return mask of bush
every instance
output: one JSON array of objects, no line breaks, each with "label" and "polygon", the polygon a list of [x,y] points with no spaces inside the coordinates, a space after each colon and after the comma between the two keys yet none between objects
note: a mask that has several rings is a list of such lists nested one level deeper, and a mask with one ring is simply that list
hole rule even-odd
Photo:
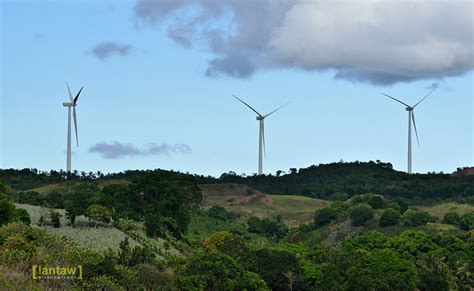
[{"label": "bush", "polygon": [[371,196],[369,200],[368,199],[368,203],[373,209],[377,209],[384,208],[385,202],[382,196],[375,195],[377,196]]},{"label": "bush", "polygon": [[45,201],[45,200],[41,194],[37,192],[33,191],[25,191],[27,192],[22,192],[18,193],[18,197],[17,199],[18,203],[28,204],[35,205],[43,205]]},{"label": "bush", "polygon": [[2,225],[6,224],[14,219],[15,212],[15,208],[13,203],[11,200],[4,198],[0,198],[0,225]]},{"label": "bush", "polygon": [[379,225],[383,227],[393,225],[395,225],[399,223],[401,216],[399,212],[399,211],[396,210],[391,208],[387,208],[382,214],[379,223]]},{"label": "bush", "polygon": [[460,223],[460,228],[467,231],[473,229],[474,227],[474,212],[470,212],[472,213],[467,213],[461,216]]},{"label": "bush", "polygon": [[60,226],[60,219],[61,215],[57,212],[55,211],[51,211],[50,214],[51,225],[55,228],[59,228]]},{"label": "bush", "polygon": [[269,219],[265,217],[262,221],[257,217],[250,217],[247,221],[249,232],[257,233],[262,234],[268,237],[272,237],[281,238],[285,236],[288,232],[287,227],[283,225]]},{"label": "bush", "polygon": [[408,209],[403,215],[403,221],[404,225],[409,226],[417,226],[426,225],[426,223],[430,222],[434,222],[434,220],[427,212],[415,210],[413,209]]},{"label": "bush", "polygon": [[265,283],[257,274],[245,271],[241,265],[229,256],[214,252],[199,252],[190,256],[179,272],[175,277],[178,290],[267,290]]},{"label": "bush", "polygon": [[401,208],[399,204],[396,202],[391,202],[387,205],[387,209],[388,208],[394,209],[400,213]]},{"label": "bush", "polygon": [[207,239],[203,242],[202,246],[204,250],[208,251],[212,251],[219,252],[223,254],[227,255],[237,260],[241,260],[248,255],[248,249],[244,241],[241,237],[234,235],[227,231],[222,231],[213,234]]},{"label": "bush", "polygon": [[19,208],[14,210],[14,219],[18,220],[26,224],[26,225],[30,225],[31,223],[31,219],[29,214],[25,209]]},{"label": "bush", "polygon": [[106,207],[98,204],[93,204],[88,207],[86,211],[86,215],[90,220],[94,221],[94,226],[96,229],[99,222],[107,223],[110,221],[111,215],[112,215],[110,210]]},{"label": "bush", "polygon": [[207,211],[207,215],[210,217],[215,219],[224,221],[229,219],[228,214],[225,208],[219,205],[212,205]]},{"label": "bush", "polygon": [[400,213],[402,214],[408,209],[409,205],[406,199],[400,197],[393,200],[400,206]]},{"label": "bush", "polygon": [[285,274],[289,274],[291,272],[296,277],[300,276],[301,271],[298,260],[295,255],[287,251],[266,249],[256,250],[253,254],[255,264],[252,266],[258,274],[260,274],[267,284],[272,290],[287,290],[289,281]]},{"label": "bush", "polygon": [[320,209],[315,212],[314,219],[314,225],[317,227],[323,226],[328,224],[332,222],[332,220],[336,218],[336,212],[333,208],[329,207],[325,207]]},{"label": "bush", "polygon": [[365,204],[360,204],[350,209],[350,217],[353,225],[356,226],[360,226],[365,225],[366,222],[373,218],[374,214],[373,210],[369,205]]},{"label": "bush", "polygon": [[443,223],[447,224],[456,225],[456,226],[460,224],[461,220],[461,218],[458,213],[454,212],[448,212],[444,215],[443,222]]}]

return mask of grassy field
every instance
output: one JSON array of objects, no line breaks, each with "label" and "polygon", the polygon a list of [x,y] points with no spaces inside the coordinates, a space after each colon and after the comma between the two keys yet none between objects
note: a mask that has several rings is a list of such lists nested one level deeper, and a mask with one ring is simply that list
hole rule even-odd
[{"label": "grassy field", "polygon": [[461,215],[466,214],[464,213],[474,212],[474,206],[467,204],[462,204],[451,202],[447,203],[444,203],[438,204],[431,206],[417,206],[416,208],[427,212],[434,216],[438,217],[438,218],[442,219],[447,212],[449,212],[453,211]]},{"label": "grassy field", "polygon": [[246,218],[252,216],[256,216],[261,218],[268,217],[274,218],[278,215],[282,216],[284,222],[289,226],[296,226],[301,223],[310,222],[313,218],[315,210],[327,206],[330,202],[318,199],[293,195],[266,195],[242,184],[207,184],[205,185],[200,185],[203,195],[203,205],[205,209],[215,204],[222,205],[229,211],[233,211],[241,213]]},{"label": "grassy field", "polygon": [[[43,194],[45,194],[53,190],[64,189],[64,190],[72,188],[79,185],[79,184],[83,182],[77,181],[65,181],[67,182],[51,184],[36,188],[31,189],[28,191],[34,191]],[[102,188],[108,185],[115,184],[128,184],[131,182],[124,180],[101,180],[97,182],[93,182],[100,188]]]},{"label": "grassy field", "polygon": [[[97,228],[91,227],[89,220],[83,216],[76,217],[76,225],[74,228],[67,225],[67,221],[64,209],[53,209],[57,212],[61,214],[61,227],[57,228],[50,226],[45,226],[44,229],[48,232],[60,236],[65,236],[71,239],[81,246],[91,248],[97,250],[105,250],[109,248],[117,250],[121,241],[125,239],[128,235],[117,229],[111,226],[105,225],[101,225]],[[14,204],[18,208],[22,208],[28,211],[30,215],[32,225],[36,225],[41,215],[48,215],[50,209],[38,206],[22,204]],[[137,245],[138,243],[129,237],[130,245]]]}]

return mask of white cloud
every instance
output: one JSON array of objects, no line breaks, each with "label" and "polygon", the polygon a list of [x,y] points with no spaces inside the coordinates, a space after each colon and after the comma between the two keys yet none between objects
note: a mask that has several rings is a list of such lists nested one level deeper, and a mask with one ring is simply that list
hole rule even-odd
[{"label": "white cloud", "polygon": [[474,68],[474,1],[430,1],[361,0],[355,1],[292,1],[288,0],[272,1],[239,1],[183,0],[175,1],[139,0],[135,8],[136,17],[141,21],[148,24],[166,23],[170,37],[185,47],[204,44],[215,57],[210,61],[206,74],[212,76],[224,74],[236,77],[248,77],[256,71],[277,68],[295,68],[316,71],[332,69],[336,72],[335,77],[356,81],[364,81],[384,85],[421,79],[439,79],[462,74]]}]

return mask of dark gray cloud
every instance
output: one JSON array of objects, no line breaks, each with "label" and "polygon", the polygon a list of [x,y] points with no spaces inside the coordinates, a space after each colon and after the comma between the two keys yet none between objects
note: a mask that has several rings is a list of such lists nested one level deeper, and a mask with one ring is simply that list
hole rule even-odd
[{"label": "dark gray cloud", "polygon": [[245,78],[260,70],[291,68],[313,71],[334,70],[336,78],[359,82],[368,82],[379,85],[389,85],[399,82],[410,82],[422,79],[437,79],[464,74],[474,68],[474,22],[472,14],[474,2],[469,0],[411,1],[375,0],[346,1],[338,0],[307,1],[293,0],[255,1],[230,0],[226,1],[200,0],[176,0],[172,1],[150,0],[136,0],[135,15],[137,20],[147,25],[166,25],[168,36],[184,47],[195,47],[207,49],[213,55],[205,74],[211,77],[222,75]]},{"label": "dark gray cloud", "polygon": [[141,156],[158,155],[166,155],[174,153],[191,153],[192,151],[189,145],[183,144],[178,144],[170,145],[165,143],[161,144],[157,144],[151,143],[146,146],[142,148],[139,148],[130,143],[120,143],[116,141],[108,143],[106,142],[101,142],[96,144],[89,148],[89,153],[98,153],[103,157],[109,159],[117,159],[127,157]]},{"label": "dark gray cloud", "polygon": [[132,47],[132,45],[126,44],[121,44],[116,42],[110,41],[106,42],[104,42],[100,43],[93,48],[90,52],[91,53],[101,60],[104,60],[114,55],[128,55]]}]

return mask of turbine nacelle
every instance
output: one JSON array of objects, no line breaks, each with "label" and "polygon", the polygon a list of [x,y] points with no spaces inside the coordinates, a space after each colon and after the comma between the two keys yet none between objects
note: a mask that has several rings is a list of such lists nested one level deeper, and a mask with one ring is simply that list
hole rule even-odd
[{"label": "turbine nacelle", "polygon": [[[260,122],[259,129],[259,158],[258,171],[258,175],[262,175],[263,173],[263,163],[262,152],[264,156],[266,151],[265,148],[265,141],[264,126],[264,122]],[[258,121],[262,121],[268,116],[279,110],[287,105],[292,102],[289,102],[281,106],[276,109],[265,115],[263,115],[258,112],[248,104],[238,97],[234,95],[232,96],[238,100],[255,113],[257,114],[256,119]]]},{"label": "turbine nacelle", "polygon": [[412,124],[415,131],[415,133],[418,145],[419,145],[419,139],[417,131],[416,123],[414,113],[414,109],[423,101],[435,91],[437,87],[434,87],[430,92],[414,105],[412,106],[411,106],[400,100],[384,93],[379,93],[405,106],[405,110],[409,113],[408,116],[408,173],[411,174],[412,172],[412,160],[411,139],[411,132]]},{"label": "turbine nacelle", "polygon": [[63,106],[66,107],[70,107],[75,106],[75,104],[70,102],[63,102]]}]

